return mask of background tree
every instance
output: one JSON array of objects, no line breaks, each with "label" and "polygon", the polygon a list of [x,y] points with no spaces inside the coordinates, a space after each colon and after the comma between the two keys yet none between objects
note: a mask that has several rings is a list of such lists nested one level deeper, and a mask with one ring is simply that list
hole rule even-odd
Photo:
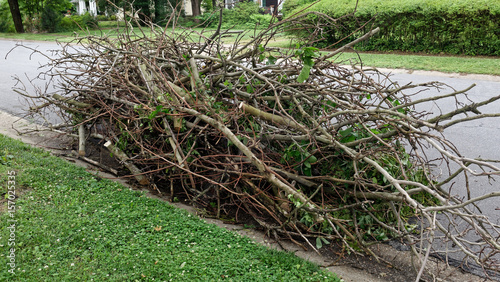
[{"label": "background tree", "polygon": [[110,6],[118,7],[122,7],[128,10],[131,8],[138,13],[141,20],[141,23],[145,24],[154,23],[161,24],[165,23],[170,16],[175,11],[176,14],[180,12],[181,6],[181,0],[137,0],[132,3],[122,2],[114,2],[117,4],[107,4]]},{"label": "background tree", "polygon": [[[9,5],[11,1],[18,2],[20,20],[24,15],[23,29],[28,31],[44,31],[55,32],[60,24],[62,18],[62,14],[72,7],[71,1],[67,0],[9,0]],[[11,10],[14,23],[16,23],[16,17]]]},{"label": "background tree", "polygon": [[191,5],[193,16],[197,16],[201,15],[201,0],[191,0]]},{"label": "background tree", "polygon": [[18,0],[8,0],[8,2],[12,16],[14,23],[15,28],[17,33],[24,33],[24,29],[22,20],[21,13],[19,8],[19,4]]},{"label": "background tree", "polygon": [[96,3],[98,11],[105,14],[107,16],[115,15],[119,12],[119,8],[123,8],[126,2],[125,1],[117,0],[96,0]]},{"label": "background tree", "polygon": [[59,4],[57,0],[48,0],[43,8],[41,15],[41,27],[44,31],[51,32],[55,32],[59,30],[60,25],[62,17],[62,13],[59,11],[64,7]]}]

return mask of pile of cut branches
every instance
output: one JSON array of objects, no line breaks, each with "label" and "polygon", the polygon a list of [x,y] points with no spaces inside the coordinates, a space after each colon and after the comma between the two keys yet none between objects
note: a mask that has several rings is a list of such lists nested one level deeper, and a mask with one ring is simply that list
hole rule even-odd
[{"label": "pile of cut branches", "polygon": [[[499,192],[468,199],[457,198],[449,186],[459,174],[493,177],[500,173],[500,169],[489,162],[462,157],[441,134],[445,128],[464,121],[500,114],[480,114],[477,108],[498,100],[500,96],[475,104],[457,104],[454,111],[437,115],[417,110],[418,106],[430,101],[454,99],[467,91],[456,91],[439,82],[399,86],[378,70],[363,70],[357,67],[344,67],[334,60],[336,55],[359,41],[368,39],[377,29],[333,52],[321,52],[307,45],[299,45],[292,49],[271,48],[266,45],[275,35],[300,18],[294,17],[271,25],[268,29],[256,31],[248,42],[241,42],[244,34],[221,30],[202,32],[177,27],[166,30],[152,25],[149,31],[120,33],[117,37],[89,36],[61,46],[60,54],[51,58],[50,69],[45,75],[58,87],[55,93],[29,94],[25,88],[16,90],[34,100],[33,114],[54,106],[66,117],[67,123],[51,127],[80,137],[80,150],[83,155],[86,138],[99,138],[115,157],[122,161],[139,183],[186,198],[221,217],[227,214],[238,221],[251,219],[275,236],[296,241],[300,238],[313,249],[333,240],[340,240],[352,251],[367,250],[370,242],[399,238],[407,241],[424,265],[435,237],[450,241],[470,259],[487,268],[498,268],[493,259],[499,249],[497,227],[485,217],[476,214],[470,204],[489,197],[500,196]],[[458,168],[449,170],[446,177],[437,178],[424,155],[417,152],[435,149],[444,161],[456,164]],[[413,100],[411,95],[429,88],[441,88],[444,95]],[[221,39],[228,35],[235,36],[235,44],[225,45]],[[452,224],[435,219],[438,212],[447,215]],[[417,218],[425,222],[419,230],[410,218]],[[470,233],[481,240],[471,243]],[[454,228],[459,224],[467,224],[466,229]]]}]

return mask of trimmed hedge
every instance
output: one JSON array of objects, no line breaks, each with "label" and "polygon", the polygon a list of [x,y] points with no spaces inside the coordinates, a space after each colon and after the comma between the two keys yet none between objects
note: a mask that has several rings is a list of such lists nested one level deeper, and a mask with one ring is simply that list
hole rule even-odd
[{"label": "trimmed hedge", "polygon": [[[323,0],[304,11],[317,11],[338,19],[336,26],[327,27],[325,34],[326,43],[321,43],[325,46],[332,44],[346,37],[347,42],[356,38],[365,33],[372,27],[380,27],[381,31],[375,37],[357,46],[357,50],[374,50],[383,51],[396,50],[416,52],[439,53],[474,55],[500,55],[500,0],[359,0],[357,11],[352,15],[356,4],[356,0]],[[285,16],[290,16],[314,2],[309,0],[287,0],[284,5]],[[317,15],[310,15],[307,20],[312,23],[318,21]],[[368,21],[372,21],[359,31],[351,35],[351,33]],[[300,31],[294,31],[295,35],[301,36]]]}]

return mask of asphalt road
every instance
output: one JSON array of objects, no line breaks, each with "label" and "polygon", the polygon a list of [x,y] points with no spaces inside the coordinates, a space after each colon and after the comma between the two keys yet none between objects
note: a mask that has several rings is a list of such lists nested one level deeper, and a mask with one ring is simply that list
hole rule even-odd
[{"label": "asphalt road", "polygon": [[[29,82],[45,69],[40,67],[47,63],[48,59],[42,55],[34,52],[27,48],[19,46],[15,47],[22,42],[8,40],[4,40],[0,39],[0,110],[19,116],[24,116],[30,104],[27,99],[14,92],[13,88],[22,88],[26,87],[33,94],[36,87],[44,90],[45,84],[43,81],[34,81],[34,85]],[[47,54],[51,54],[51,50],[55,50],[59,47],[54,43],[23,41],[21,45],[31,48],[39,50]],[[18,77],[22,83],[18,83],[14,78]]]},{"label": "asphalt road", "polygon": [[[471,121],[453,126],[444,130],[443,135],[455,145],[462,155],[471,158],[478,158],[500,160],[500,117],[496,118],[488,118]],[[415,84],[433,81],[439,81],[445,83],[457,90],[465,89],[473,84],[477,85],[468,92],[467,97],[461,95],[458,101],[464,103],[479,102],[500,95],[500,77],[490,77],[491,80],[483,80],[460,75],[446,76],[424,75],[418,74],[396,73],[392,78],[402,85],[412,82]],[[471,182],[471,196],[475,197],[486,193],[500,190],[500,177],[495,177],[496,181],[489,180],[486,178],[476,179]],[[481,203],[482,212],[494,219],[496,223],[500,225],[500,203],[499,199],[489,199]],[[456,109],[455,99],[451,98],[437,103],[431,102],[425,104],[425,110],[437,114],[441,112],[445,113]],[[453,92],[452,88],[439,91],[435,89],[430,89],[427,91],[419,93],[414,97],[420,98],[446,94]],[[500,112],[500,101],[497,101],[492,104],[479,108],[482,113],[496,113]],[[453,186],[453,191],[459,195],[466,195],[465,185],[463,181],[457,181]],[[431,152],[427,151],[430,157],[437,156],[437,152]]]},{"label": "asphalt road", "polygon": [[[457,109],[456,102],[464,103],[479,102],[500,95],[500,77],[490,76],[458,75],[460,74],[447,75],[439,73],[421,72],[411,74],[397,70],[392,79],[402,85],[409,83],[417,84],[432,81],[440,81],[454,88],[441,90],[431,89],[415,94],[414,98],[422,98],[451,93],[455,90],[464,90],[473,84],[477,85],[467,92],[467,97],[461,94],[457,101],[453,98],[437,102],[428,102],[415,110],[425,110],[435,114],[444,113]],[[463,157],[495,160],[500,160],[500,117],[480,119],[463,123],[445,129],[443,133],[444,137],[453,143]],[[490,178],[486,177],[469,177],[469,184],[470,194],[472,198],[492,192],[500,192],[500,174]],[[488,216],[493,223],[500,224],[500,198],[491,198],[480,202],[478,206],[482,214]],[[466,199],[467,191],[465,177],[461,175],[444,187],[453,195]],[[433,245],[434,251],[447,251],[449,257],[456,262],[450,261],[456,266],[460,265],[464,254],[448,251],[455,250],[451,244],[436,240]],[[500,113],[500,100],[479,109],[481,113]],[[435,172],[442,172],[441,180],[449,176],[446,164],[439,162],[435,162],[436,166]],[[438,151],[426,149],[425,152],[429,159],[440,157]],[[482,274],[483,270],[471,263],[469,270],[478,275]],[[469,233],[466,238],[472,241],[481,240],[475,234]],[[492,279],[500,281],[500,276],[494,273],[490,273]],[[447,221],[441,213],[437,216],[443,223]],[[457,169],[458,165],[451,165],[451,169]],[[495,165],[500,167],[500,162]],[[407,90],[407,94],[413,93]]]},{"label": "asphalt road", "polygon": [[[19,77],[26,87],[30,90],[30,80],[44,70],[39,67],[48,61],[41,54],[34,54],[32,50],[21,47],[14,48],[18,44],[14,41],[0,39],[0,110],[19,116],[25,115],[25,110],[28,106],[27,102],[11,89],[15,87],[23,87],[15,82],[14,77]],[[489,118],[460,124],[445,130],[444,134],[460,151],[462,155],[473,158],[477,157],[500,160],[500,118]],[[405,71],[391,71],[387,72],[393,72],[392,79],[401,85],[411,82],[416,84],[431,81],[438,81],[443,82],[458,90],[464,89],[475,83],[474,88],[468,92],[468,98],[475,103],[500,94],[500,77],[465,75],[452,75],[428,72],[417,72],[409,73]],[[500,191],[500,176],[492,179],[483,178],[472,180],[471,195],[473,197],[494,191]],[[483,201],[480,206],[483,213],[491,218],[493,222],[500,224],[500,202],[498,198],[494,198]],[[426,110],[436,113],[449,111],[455,109],[455,100],[449,99],[445,102],[425,104]],[[45,52],[59,48],[55,43],[35,42],[22,42],[23,45]],[[463,179],[459,179],[452,185],[453,193],[462,196],[467,195]],[[491,113],[500,112],[500,100],[493,104],[479,109],[484,113]],[[432,96],[451,92],[451,89],[441,91],[431,90],[418,93],[418,97]],[[35,87],[45,87],[43,82],[36,82]],[[431,156],[436,153],[428,152]],[[467,102],[463,98],[461,102]]]}]

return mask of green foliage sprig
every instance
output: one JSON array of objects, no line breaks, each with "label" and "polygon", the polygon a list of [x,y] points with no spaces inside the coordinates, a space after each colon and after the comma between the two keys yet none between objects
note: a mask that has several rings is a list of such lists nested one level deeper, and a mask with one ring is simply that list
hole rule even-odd
[{"label": "green foliage sprig", "polygon": [[297,44],[297,49],[295,53],[296,57],[298,57],[303,63],[303,67],[297,79],[298,82],[301,83],[305,82],[309,77],[311,68],[315,65],[314,64],[313,58],[319,56],[317,52],[319,51],[319,49],[314,47],[302,47],[301,49],[299,44]]}]

